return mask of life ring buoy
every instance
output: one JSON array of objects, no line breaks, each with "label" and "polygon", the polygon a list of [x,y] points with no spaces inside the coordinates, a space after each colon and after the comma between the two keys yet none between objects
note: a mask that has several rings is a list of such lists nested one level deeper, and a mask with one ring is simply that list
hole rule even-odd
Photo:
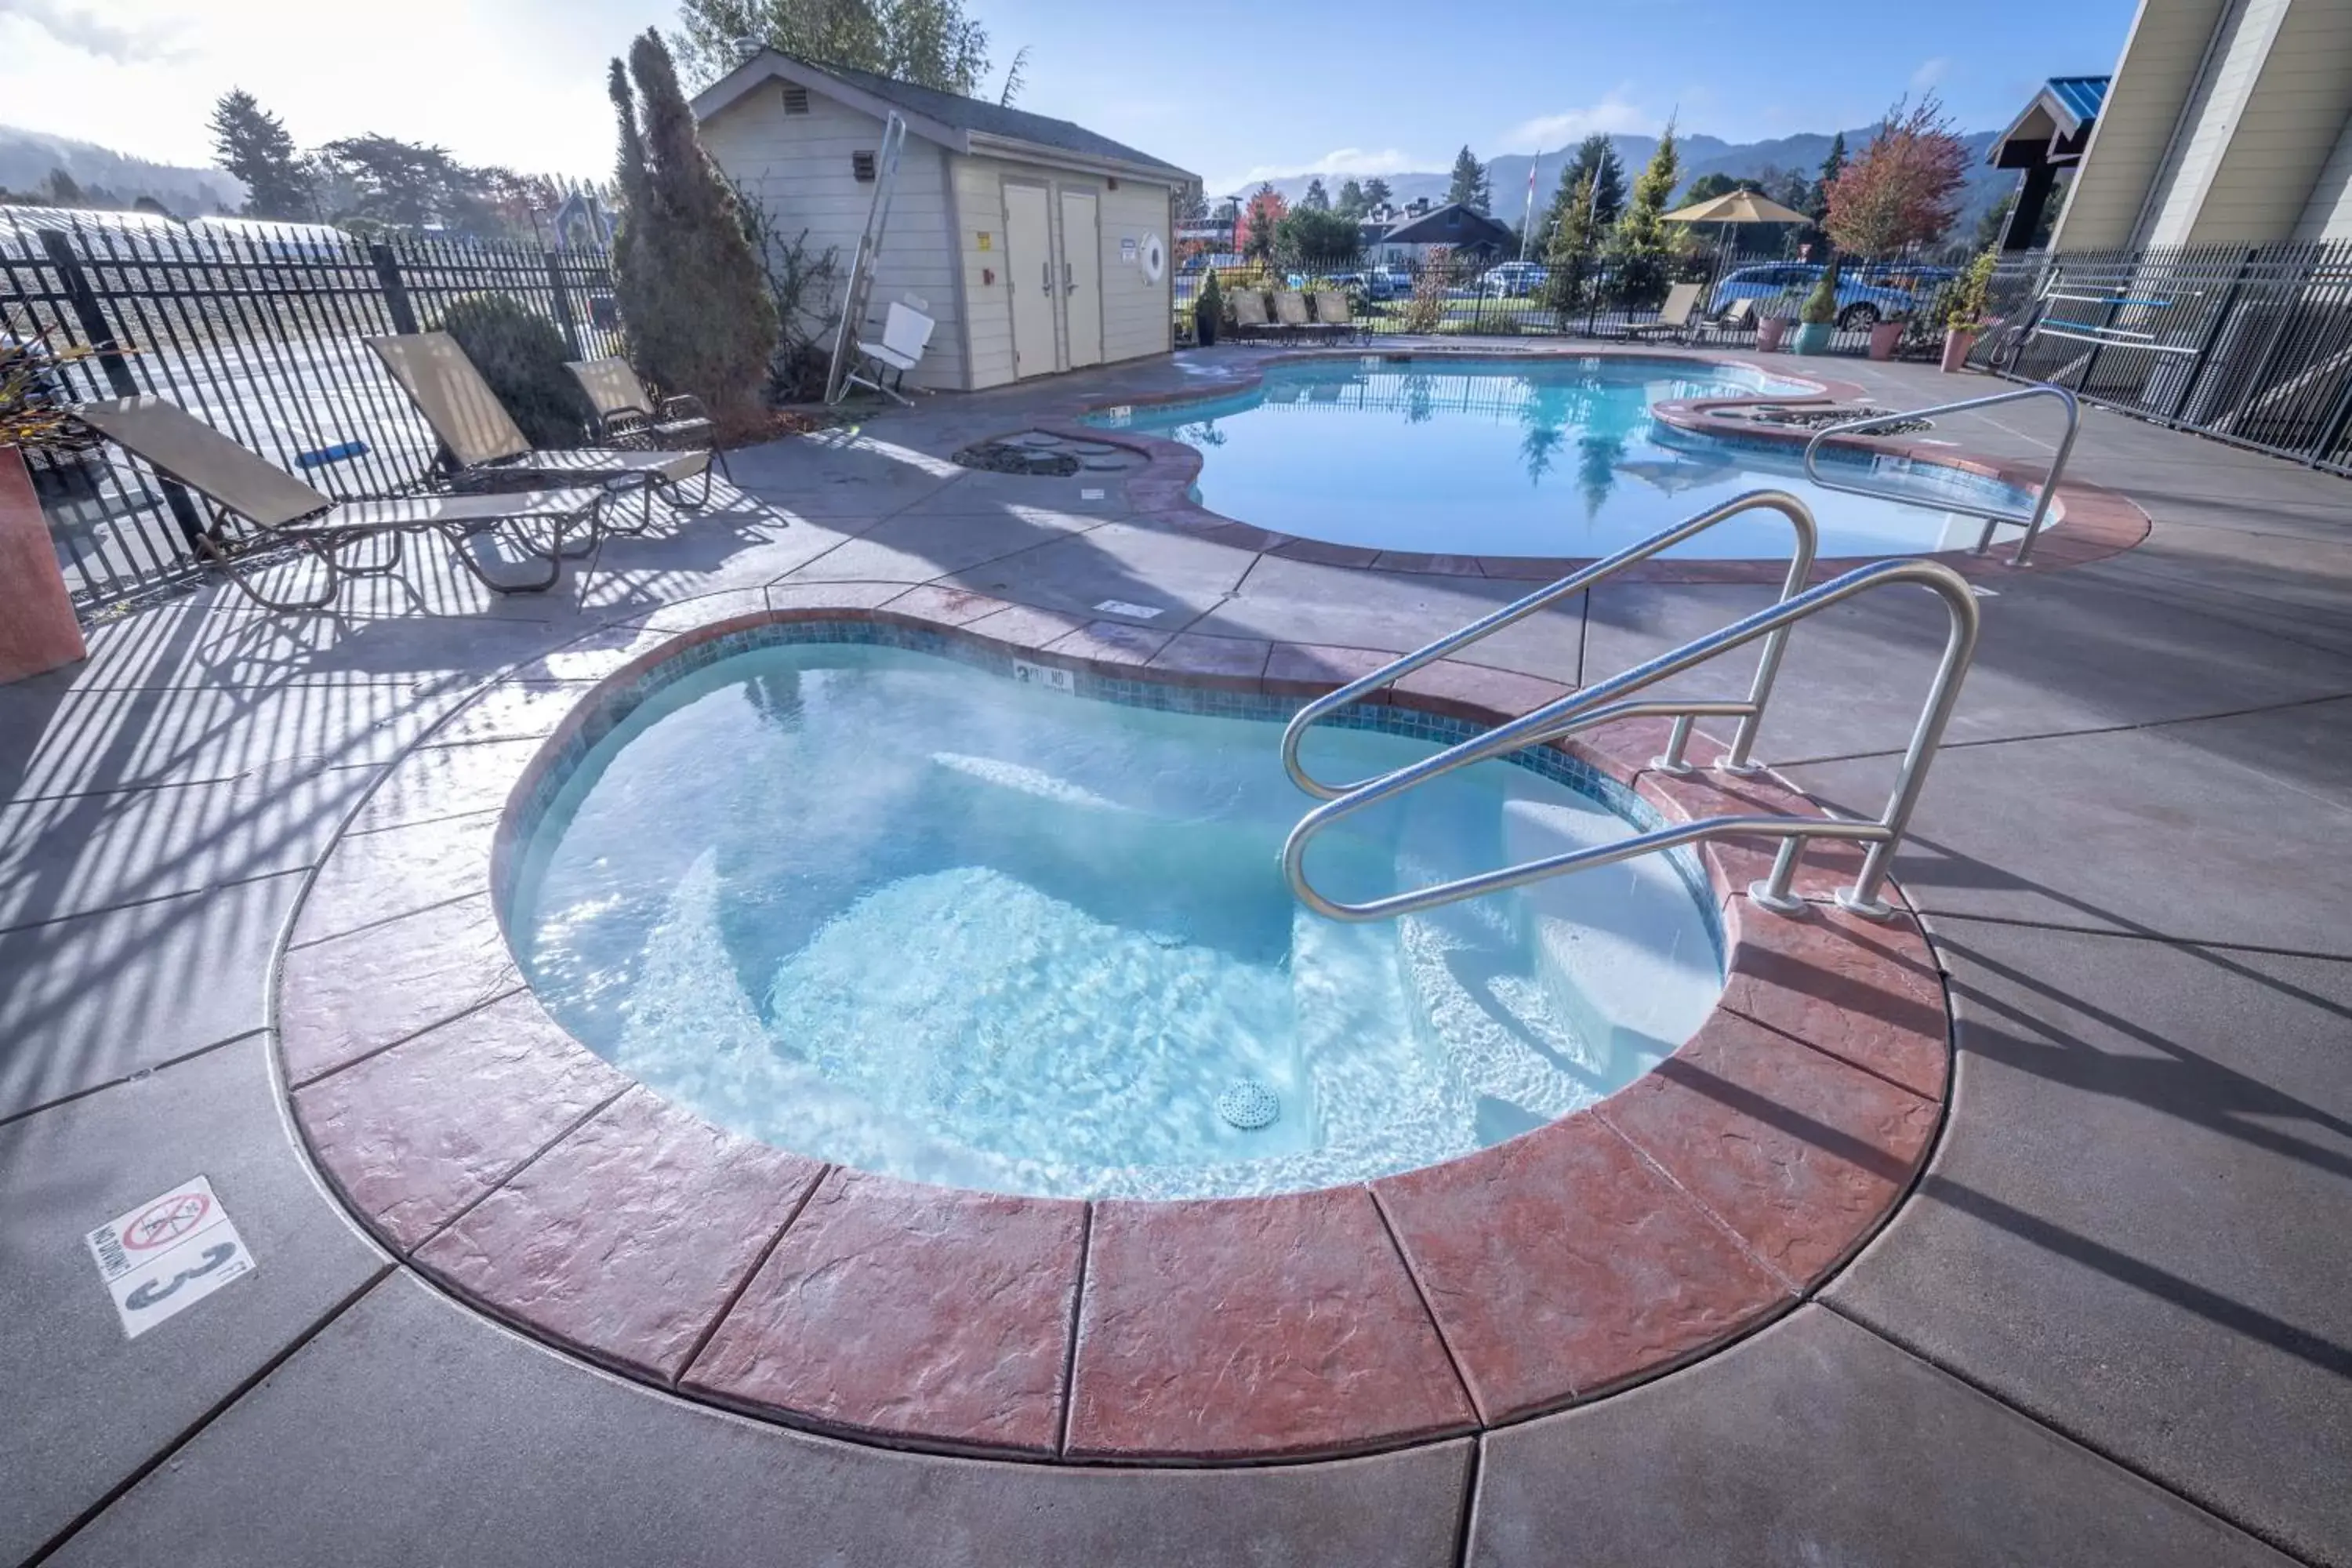
[{"label": "life ring buoy", "polygon": [[1155,284],[1160,281],[1165,275],[1167,259],[1164,242],[1157,233],[1148,233],[1141,245],[1141,265],[1147,279]]}]

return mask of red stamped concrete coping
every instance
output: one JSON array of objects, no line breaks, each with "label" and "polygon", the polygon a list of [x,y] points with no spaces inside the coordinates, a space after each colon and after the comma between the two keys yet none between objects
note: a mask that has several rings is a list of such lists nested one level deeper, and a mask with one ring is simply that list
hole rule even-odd
[{"label": "red stamped concrete coping", "polygon": [[[1738,890],[1769,858],[1769,845],[1715,845],[1705,858],[1725,915],[1728,980],[1719,1008],[1664,1065],[1599,1104],[1486,1151],[1370,1183],[1270,1197],[1159,1203],[1047,1199],[940,1189],[840,1167],[726,1133],[634,1083],[551,1021],[511,965],[491,889],[505,885],[500,807],[525,795],[606,690],[706,638],[774,620],[866,618],[923,627],[1066,668],[1284,695],[1320,692],[1387,658],[1370,650],[1189,636],[1112,637],[1105,626],[953,590],[852,583],[779,589],[679,631],[679,611],[584,638],[524,667],[397,766],[353,819],[304,899],[278,974],[277,1044],[297,1126],[324,1177],[381,1243],[450,1293],[549,1342],[656,1386],[793,1426],[899,1447],[1060,1463],[1238,1464],[1370,1452],[1447,1437],[1597,1398],[1715,1351],[1800,1302],[1859,1247],[1903,1199],[1930,1150],[1949,1080],[1948,1017],[1941,976],[1916,921],[1863,921],[1822,900],[1851,865],[1809,864],[1801,918],[1763,915]],[[1578,751],[1675,818],[1723,811],[1814,814],[1815,805],[1775,779],[1649,773],[1664,725],[1641,721],[1603,731]],[[1560,694],[1552,682],[1444,662],[1400,683],[1390,700],[1491,723]],[[502,696],[516,679],[601,682],[562,719]]]},{"label": "red stamped concrete coping", "polygon": [[[1297,538],[1224,517],[1190,499],[1203,462],[1198,448],[1150,434],[1040,418],[1024,426],[1069,438],[1116,445],[1147,457],[1147,465],[1125,479],[1129,503],[1142,518],[1171,531],[1258,552],[1347,568],[1549,583],[1593,563],[1594,558],[1458,555],[1391,551]],[[1668,401],[1655,405],[1654,415],[1666,424],[1699,434],[1784,443],[1800,451],[1812,433],[1728,416],[1726,412],[1748,406],[1851,401],[1867,395],[1860,384],[1795,374],[1754,353],[1578,346],[1473,350],[1428,348],[1307,351],[1266,356],[1251,369],[1209,384],[1091,403],[1078,411],[1080,416],[1121,408],[1185,403],[1248,391],[1262,383],[1265,367],[1297,362],[1472,357],[1681,359],[1697,366],[1738,366],[1811,387],[1801,394]],[[2027,571],[2035,571],[2105,559],[2138,544],[2152,526],[2146,513],[2123,494],[2070,479],[2062,483]],[[2001,480],[2038,497],[2045,475],[2042,468],[1916,441],[1840,436],[1833,447],[1899,457]],[[1787,573],[1784,562],[1664,558],[1629,566],[1620,580],[1659,584],[1781,584]],[[1979,556],[1966,549],[1925,553],[1974,579],[1995,579],[2020,571],[2008,563],[2011,547]],[[1822,557],[1809,580],[1819,583],[1883,556]]]}]

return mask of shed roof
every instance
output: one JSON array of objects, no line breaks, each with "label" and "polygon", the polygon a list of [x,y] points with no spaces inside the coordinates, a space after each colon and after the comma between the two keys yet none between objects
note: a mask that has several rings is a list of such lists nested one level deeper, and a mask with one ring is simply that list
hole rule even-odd
[{"label": "shed roof", "polygon": [[1999,167],[2026,167],[2038,163],[2070,163],[2079,159],[2100,112],[2112,78],[2105,76],[2074,76],[2048,79],[2006,130],[1996,137],[1987,151],[1986,162]]},{"label": "shed roof", "polygon": [[1461,202],[1442,206],[1391,229],[1383,237],[1383,243],[1451,245],[1508,244],[1517,237],[1509,226]]},{"label": "shed roof", "polygon": [[1070,122],[840,66],[821,65],[774,50],[761,50],[698,96],[691,105],[698,120],[707,120],[765,81],[791,81],[877,116],[895,108],[907,121],[909,132],[959,153],[1001,153],[1045,162],[1094,169],[1105,167],[1174,182],[1198,179],[1186,170]]}]

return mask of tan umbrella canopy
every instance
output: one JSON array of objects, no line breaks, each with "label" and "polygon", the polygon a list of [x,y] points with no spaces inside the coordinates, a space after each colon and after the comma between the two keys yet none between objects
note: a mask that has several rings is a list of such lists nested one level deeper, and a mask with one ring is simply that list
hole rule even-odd
[{"label": "tan umbrella canopy", "polygon": [[1796,211],[1752,191],[1736,190],[1662,216],[1664,221],[1692,224],[1735,225],[1754,223],[1806,224],[1811,221],[1808,215]]}]

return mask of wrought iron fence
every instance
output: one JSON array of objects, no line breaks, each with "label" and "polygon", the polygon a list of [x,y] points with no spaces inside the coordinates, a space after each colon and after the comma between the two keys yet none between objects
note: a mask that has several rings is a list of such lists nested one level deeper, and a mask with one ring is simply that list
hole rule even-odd
[{"label": "wrought iron fence", "polygon": [[[1215,267],[1223,289],[1309,290],[1336,287],[1348,294],[1354,323],[1374,335],[1549,336],[1757,343],[1757,321],[1774,316],[1790,322],[1823,268],[1780,251],[1744,251],[1702,241],[1666,266],[1637,278],[1603,255],[1559,268],[1452,252],[1382,259],[1377,250],[1337,257],[1282,257],[1238,267]],[[1874,264],[1845,261],[1838,288],[1839,315],[1822,353],[1862,354],[1869,350],[1873,326],[1900,320],[1910,325],[1899,346],[1906,357],[1932,358],[1940,338],[1940,296],[1966,258],[1937,255]],[[1186,341],[1211,258],[1195,258],[1179,266],[1173,296],[1180,342]],[[1673,284],[1697,285],[1697,307],[1683,326],[1661,319]],[[1746,315],[1729,319],[1735,300],[1750,300]]]},{"label": "wrought iron fence", "polygon": [[2281,455],[2338,473],[2352,473],[2352,241],[2256,247],[2221,246],[2032,254],[2001,263],[1994,276],[1990,313],[2002,323],[1976,344],[1970,363],[2020,380],[2054,382],[2096,402],[2164,424]]},{"label": "wrought iron fence", "polygon": [[[603,251],[401,237],[367,240],[307,226],[234,235],[159,225],[110,226],[95,217],[49,227],[0,225],[0,331],[52,350],[85,344],[100,352],[50,372],[44,395],[64,403],[151,393],[169,398],[325,492],[341,498],[403,493],[426,482],[437,453],[433,437],[362,340],[369,335],[431,330],[457,299],[504,292],[554,322],[574,356],[598,357],[621,352],[608,259]],[[186,493],[110,447],[94,442],[72,450],[35,452],[28,462],[72,594],[89,606],[193,574],[202,513]]]}]

